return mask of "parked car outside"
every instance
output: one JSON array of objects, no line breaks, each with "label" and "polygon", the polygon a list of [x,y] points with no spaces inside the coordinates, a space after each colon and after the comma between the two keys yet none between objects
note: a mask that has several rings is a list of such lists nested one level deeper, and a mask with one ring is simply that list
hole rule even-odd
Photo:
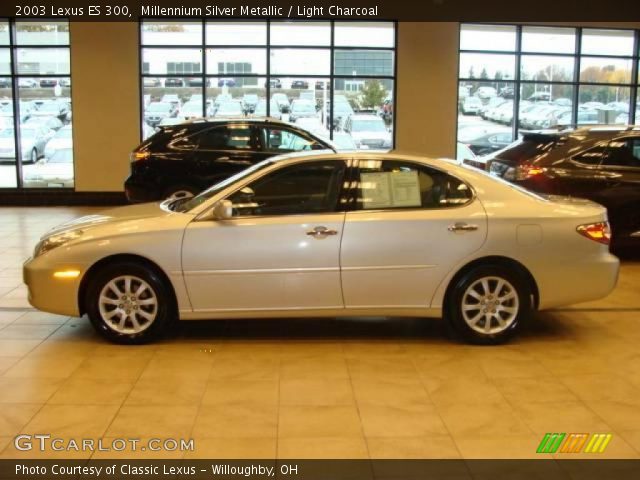
[{"label": "parked car outside", "polygon": [[146,87],[159,87],[161,86],[161,82],[159,78],[151,77],[143,77],[143,86]]},{"label": "parked car outside", "polygon": [[[22,162],[36,163],[44,154],[45,146],[54,134],[52,130],[40,125],[32,126],[24,124],[20,126],[20,139]],[[13,127],[0,130],[0,161],[5,160],[15,160],[16,156],[15,146],[15,132]]]},{"label": "parked car outside", "polygon": [[55,133],[55,134],[48,142],[45,147],[44,154],[45,159],[50,159],[54,155],[57,150],[66,149],[71,149],[73,145],[72,132],[72,125],[70,124],[63,127]]},{"label": "parked car outside", "polygon": [[110,341],[127,344],[145,343],[163,335],[174,320],[253,318],[375,316],[443,317],[453,332],[472,344],[496,344],[505,342],[521,331],[531,312],[603,298],[615,288],[620,261],[609,253],[607,216],[604,207],[581,199],[542,197],[476,171],[442,160],[388,153],[308,154],[281,156],[263,161],[216,185],[196,197],[112,209],[68,222],[45,234],[22,269],[32,307],[59,315],[79,317],[86,313],[98,333]]},{"label": "parked car outside", "polygon": [[168,87],[183,87],[184,85],[184,80],[181,78],[179,78],[170,77],[165,79],[164,84],[165,88]]},{"label": "parked car outside", "polygon": [[233,78],[220,78],[217,83],[218,87],[225,87],[223,86],[231,87],[235,87],[236,85],[236,80]]},{"label": "parked car outside", "polygon": [[292,101],[290,108],[290,114],[289,118],[291,122],[295,122],[298,118],[313,117],[317,117],[318,115],[315,102],[307,99],[296,99]]},{"label": "parked car outside", "polygon": [[169,117],[175,117],[177,112],[176,106],[174,104],[167,102],[151,102],[144,110],[144,121],[152,127],[154,127],[159,124],[162,119]]},{"label": "parked car outside", "polygon": [[219,105],[214,115],[215,117],[234,118],[243,118],[245,114],[241,100],[229,100],[231,101],[224,102]]},{"label": "parked car outside", "polygon": [[243,95],[242,104],[245,113],[253,113],[255,110],[259,100],[259,98],[257,94],[248,93]]},{"label": "parked car outside", "polygon": [[132,152],[131,174],[124,184],[127,197],[131,202],[155,201],[174,196],[187,196],[194,195],[216,183],[246,168],[274,155],[303,150],[335,149],[331,142],[290,124],[273,120],[247,118],[243,120],[198,120],[175,127],[165,127],[142,143]]},{"label": "parked car outside", "polygon": [[[270,108],[269,117],[274,118],[279,120],[283,117],[280,109],[280,105],[277,101],[272,98],[269,108]],[[267,117],[267,104],[265,99],[260,99],[253,113],[254,117]]]},{"label": "parked car outside", "polygon": [[501,149],[507,146],[513,142],[513,133],[511,129],[502,127],[469,127],[460,131],[458,135],[458,140],[466,145],[472,150],[475,155],[479,156],[489,154]]},{"label": "parked car outside", "polygon": [[613,247],[640,247],[640,129],[608,126],[603,127],[585,127],[572,131],[550,132],[525,134],[522,139],[509,147],[483,158],[491,174],[536,192],[554,195],[566,195],[588,199],[607,207],[612,230]]},{"label": "parked car outside", "polygon": [[177,116],[182,120],[190,120],[195,118],[199,118],[203,116],[203,106],[202,102],[194,101],[195,100],[190,100],[183,104]]},{"label": "parked car outside", "polygon": [[390,149],[392,146],[392,136],[385,123],[379,116],[370,114],[355,114],[348,117],[344,124],[343,130],[352,137],[357,148],[362,149]]},{"label": "parked car outside", "polygon": [[307,81],[303,80],[293,80],[291,83],[291,88],[294,89],[307,89],[309,88],[309,84]]},{"label": "parked car outside", "polygon": [[33,188],[42,188],[55,187],[72,188],[74,184],[73,153],[73,149],[68,147],[58,149],[50,156],[38,162],[25,171],[24,176],[25,186]]},{"label": "parked car outside", "polygon": [[279,106],[281,113],[288,113],[290,108],[290,103],[288,98],[286,94],[282,93],[273,93],[271,97],[273,101],[277,102],[278,106]]},{"label": "parked car outside", "polygon": [[482,106],[482,102],[479,97],[473,96],[466,96],[462,102],[461,107],[461,113],[465,115],[472,114],[477,115],[479,111]]}]

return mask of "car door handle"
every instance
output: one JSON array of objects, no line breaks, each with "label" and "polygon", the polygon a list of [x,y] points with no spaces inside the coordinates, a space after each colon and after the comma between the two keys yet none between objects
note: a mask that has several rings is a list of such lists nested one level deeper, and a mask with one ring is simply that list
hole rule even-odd
[{"label": "car door handle", "polygon": [[337,235],[338,231],[322,226],[318,226],[311,230],[306,232],[306,235],[311,236],[315,238],[322,238],[326,236],[330,236]]},{"label": "car door handle", "polygon": [[470,224],[459,222],[452,225],[448,226],[448,230],[452,232],[463,231],[474,231],[478,230],[478,226]]}]

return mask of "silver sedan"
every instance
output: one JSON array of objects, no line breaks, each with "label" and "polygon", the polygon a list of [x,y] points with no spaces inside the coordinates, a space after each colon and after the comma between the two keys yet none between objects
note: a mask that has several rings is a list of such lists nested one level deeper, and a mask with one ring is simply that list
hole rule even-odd
[{"label": "silver sedan", "polygon": [[97,330],[109,340],[124,343],[142,343],[157,337],[175,319],[191,320],[224,318],[350,316],[367,315],[441,317],[463,338],[474,343],[491,344],[506,341],[520,329],[531,311],[597,299],[607,295],[616,284],[620,261],[609,253],[609,230],[605,208],[585,200],[542,197],[453,162],[391,153],[355,153],[333,154],[311,152],[272,158],[256,165],[192,198],[118,208],[63,224],[44,236],[23,268],[31,305],[45,311],[74,316],[87,315]]}]

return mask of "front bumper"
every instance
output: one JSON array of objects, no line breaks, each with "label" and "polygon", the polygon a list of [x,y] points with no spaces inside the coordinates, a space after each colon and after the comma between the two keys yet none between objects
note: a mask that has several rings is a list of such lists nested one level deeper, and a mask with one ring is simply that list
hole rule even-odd
[{"label": "front bumper", "polygon": [[[28,301],[36,309],[51,313],[72,316],[80,316],[78,293],[82,277],[86,270],[85,265],[67,265],[47,264],[39,258],[30,258],[23,264],[23,280],[28,288]],[[53,274],[57,271],[70,269],[79,270],[80,274],[75,278],[56,278]]]}]

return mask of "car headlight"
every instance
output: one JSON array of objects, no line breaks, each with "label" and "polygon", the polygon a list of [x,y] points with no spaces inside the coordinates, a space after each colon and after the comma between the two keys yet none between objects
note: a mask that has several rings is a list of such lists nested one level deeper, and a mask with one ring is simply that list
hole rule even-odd
[{"label": "car headlight", "polygon": [[70,241],[78,239],[84,232],[81,230],[73,230],[71,231],[53,235],[42,240],[36,245],[34,252],[34,258],[35,258],[53,249],[63,245]]}]

